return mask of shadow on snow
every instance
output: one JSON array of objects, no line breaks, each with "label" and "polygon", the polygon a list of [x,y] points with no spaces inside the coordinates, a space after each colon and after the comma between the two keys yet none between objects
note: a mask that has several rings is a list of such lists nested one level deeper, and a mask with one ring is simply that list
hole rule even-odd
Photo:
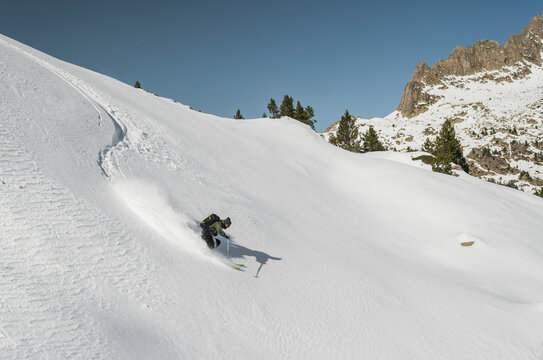
[{"label": "shadow on snow", "polygon": [[[246,247],[234,243],[230,240],[229,251],[229,258],[239,258],[243,259],[246,257],[254,257],[255,259],[260,265],[255,275],[256,278],[258,278],[262,268],[269,260],[282,260],[282,258],[272,256],[264,252],[250,249]],[[226,256],[226,241],[223,242],[224,246],[221,245],[218,249],[222,254]]]}]

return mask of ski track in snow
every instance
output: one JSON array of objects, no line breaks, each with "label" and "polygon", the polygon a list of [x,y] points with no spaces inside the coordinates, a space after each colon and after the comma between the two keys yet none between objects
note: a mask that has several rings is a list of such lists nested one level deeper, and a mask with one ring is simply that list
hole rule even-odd
[{"label": "ski track in snow", "polygon": [[[139,298],[141,289],[147,285],[147,280],[141,270],[148,267],[142,260],[143,250],[111,219],[105,217],[83,201],[78,199],[65,188],[45,176],[38,167],[33,154],[23,149],[6,129],[0,127],[0,173],[2,177],[0,185],[0,227],[3,233],[0,248],[2,255],[0,289],[2,295],[0,329],[0,359],[20,359],[32,357],[65,359],[78,358],[109,358],[103,351],[107,344],[107,333],[100,324],[96,324],[96,312],[106,314],[111,310],[111,299],[100,296],[109,283],[128,297]],[[27,323],[20,319],[33,319]]]},{"label": "ski track in snow", "polygon": [[204,255],[206,248],[203,241],[200,238],[199,231],[192,226],[197,222],[193,219],[190,219],[169,203],[167,194],[155,185],[141,180],[133,180],[131,181],[116,181],[113,186],[116,192],[125,204],[145,223],[164,238],[176,246],[180,246],[194,255]]},{"label": "ski track in snow", "polygon": [[125,124],[114,116],[104,108],[104,106],[97,101],[95,96],[93,96],[96,92],[90,89],[78,79],[48,62],[0,38],[0,43],[13,49],[23,54],[54,74],[68,84],[85,98],[92,106],[96,111],[100,122],[103,121],[102,111],[113,123],[116,131],[113,137],[113,141],[112,145],[100,151],[97,162],[102,171],[103,175],[108,179],[111,175],[114,169],[119,169],[118,163],[115,161],[116,155],[112,153],[115,151],[121,152],[127,144],[123,144],[127,131]]},{"label": "ski track in snow", "polygon": [[136,152],[146,160],[162,164],[166,163],[171,170],[176,171],[185,169],[183,162],[178,155],[170,151],[165,143],[155,136],[149,136],[145,130],[146,126],[118,106],[113,105],[110,100],[84,81],[45,60],[40,58],[25,50],[0,38],[0,43],[17,51],[39,64],[57,76],[77,91],[91,104],[96,111],[100,122],[105,116],[113,122],[115,129],[112,144],[99,152],[97,163],[105,177],[111,179],[116,173],[125,178],[121,171],[120,162],[124,152],[130,149]]}]

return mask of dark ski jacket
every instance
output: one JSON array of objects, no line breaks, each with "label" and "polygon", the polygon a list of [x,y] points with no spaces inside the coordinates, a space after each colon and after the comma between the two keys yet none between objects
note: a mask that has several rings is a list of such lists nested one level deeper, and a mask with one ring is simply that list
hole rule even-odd
[{"label": "dark ski jacket", "polygon": [[217,236],[220,235],[226,238],[230,238],[229,237],[223,230],[223,228],[225,228],[224,220],[219,220],[212,224],[208,227],[209,230],[213,236]]}]

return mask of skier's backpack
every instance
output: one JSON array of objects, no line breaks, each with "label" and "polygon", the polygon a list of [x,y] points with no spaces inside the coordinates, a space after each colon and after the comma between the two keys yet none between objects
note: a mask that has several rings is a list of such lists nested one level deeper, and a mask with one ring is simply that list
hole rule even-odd
[{"label": "skier's backpack", "polygon": [[220,220],[219,216],[215,214],[211,214],[202,221],[200,222],[200,226],[201,228],[205,228],[210,226],[214,223]]}]

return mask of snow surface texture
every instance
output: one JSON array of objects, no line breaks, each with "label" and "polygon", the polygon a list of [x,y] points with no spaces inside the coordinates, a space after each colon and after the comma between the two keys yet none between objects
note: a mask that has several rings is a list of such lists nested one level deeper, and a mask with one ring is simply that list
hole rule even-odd
[{"label": "snow surface texture", "polygon": [[[199,113],[169,99],[161,98],[85,69],[55,59],[5,37],[0,36],[0,292],[0,359],[302,359],[542,359],[543,351],[543,199],[467,176],[457,178],[428,171],[409,161],[408,154],[391,153],[351,154],[328,144],[305,125],[289,119],[232,120]],[[197,222],[212,212],[232,217],[230,258],[249,267],[243,272],[229,268],[224,244],[211,253],[199,236]],[[459,246],[466,241],[475,241],[472,247]]]},{"label": "snow surface texture", "polygon": [[[531,193],[542,186],[527,181],[519,177],[520,171],[526,171],[533,178],[543,180],[543,158],[538,160],[533,155],[543,156],[543,67],[532,64],[519,63],[514,66],[507,66],[500,70],[486,71],[467,76],[447,76],[440,85],[427,85],[422,92],[439,97],[437,103],[428,106],[428,111],[409,119],[396,110],[384,118],[356,119],[361,135],[373,126],[378,133],[381,141],[390,149],[401,151],[412,149],[420,149],[427,138],[434,139],[444,121],[448,119],[454,123],[456,132],[467,156],[473,148],[486,148],[493,152],[499,152],[498,157],[502,158],[512,167],[504,173],[496,173],[483,168],[476,162],[471,165],[479,168],[482,173],[481,177],[503,183],[515,181],[521,190]],[[510,151],[514,142],[522,144],[528,143],[525,159],[521,160]],[[330,131],[323,134],[326,139],[337,130],[337,126],[331,126]],[[516,78],[515,74],[524,70],[529,69],[529,75]],[[540,142],[536,147],[535,142]]]}]

